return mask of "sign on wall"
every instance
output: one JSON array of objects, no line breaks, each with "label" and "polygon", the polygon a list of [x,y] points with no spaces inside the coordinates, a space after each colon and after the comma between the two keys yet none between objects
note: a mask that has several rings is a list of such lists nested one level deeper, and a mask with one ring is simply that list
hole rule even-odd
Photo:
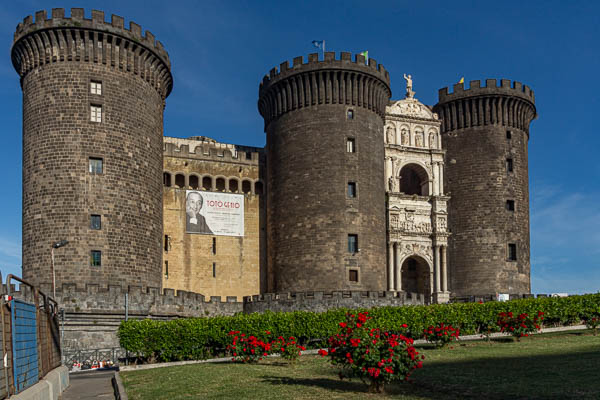
[{"label": "sign on wall", "polygon": [[186,193],[186,233],[206,234],[226,236],[244,236],[244,195],[236,194],[187,190]]}]

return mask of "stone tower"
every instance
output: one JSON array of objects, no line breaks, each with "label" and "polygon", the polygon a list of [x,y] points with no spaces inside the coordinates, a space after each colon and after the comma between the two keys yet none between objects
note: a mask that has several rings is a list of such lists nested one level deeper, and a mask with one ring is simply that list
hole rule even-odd
[{"label": "stone tower", "polygon": [[13,65],[20,77],[23,96],[23,277],[32,283],[48,288],[52,283],[51,246],[60,240],[68,240],[69,244],[55,251],[56,286],[115,285],[153,287],[161,287],[162,191],[163,109],[172,87],[169,58],[161,43],[147,30],[143,36],[141,27],[132,22],[124,29],[124,18],[113,15],[110,23],[105,22],[103,12],[93,10],[91,19],[85,19],[83,9],[73,8],[68,19],[63,9],[53,9],[49,20],[45,11],[36,12],[34,21],[29,15],[17,27],[11,54]]},{"label": "stone tower", "polygon": [[464,89],[462,82],[454,85],[453,93],[448,93],[447,87],[439,90],[439,102],[433,109],[443,120],[442,128],[443,145],[447,152],[445,184],[451,198],[449,209],[449,227],[452,233],[449,249],[449,266],[450,288],[455,295],[506,293],[515,294],[530,293],[530,239],[529,216],[528,161],[529,124],[536,116],[534,93],[530,88],[520,83],[502,79],[499,87],[495,79],[487,79],[485,87],[481,87],[480,81],[471,81],[469,89]]},{"label": "stone tower", "polygon": [[258,107],[264,119],[267,138],[267,174],[268,202],[267,206],[268,292],[352,289],[371,290],[386,290],[386,228],[383,125],[386,107],[391,94],[388,72],[372,58],[366,64],[363,56],[357,55],[353,61],[350,53],[343,53],[336,61],[334,52],[326,52],[323,61],[319,61],[318,54],[310,54],[305,64],[302,57],[294,58],[292,67],[286,62],[271,70],[260,85]]}]

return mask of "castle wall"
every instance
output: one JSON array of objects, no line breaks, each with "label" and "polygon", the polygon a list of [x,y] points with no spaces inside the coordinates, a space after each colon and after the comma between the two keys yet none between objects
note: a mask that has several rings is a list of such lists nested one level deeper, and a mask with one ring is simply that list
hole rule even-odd
[{"label": "castle wall", "polygon": [[[371,58],[366,66],[362,55],[352,62],[349,53],[343,53],[340,60],[334,60],[334,53],[325,53],[325,61],[319,62],[316,54],[309,55],[308,63],[303,63],[302,57],[295,58],[293,68],[285,62],[262,81],[259,97],[259,109],[265,120],[265,131],[267,135],[268,201],[267,211],[269,284],[269,292],[317,290],[379,290],[385,288],[385,199],[383,181],[383,116],[390,93],[388,73]],[[357,251],[349,251],[349,235],[358,235]],[[356,197],[348,198],[348,182],[355,182],[357,191]],[[347,139],[354,140],[355,152],[347,151]],[[353,270],[357,275],[356,281],[351,280]]]},{"label": "castle wall", "polygon": [[[162,220],[161,198],[163,105],[172,85],[166,54],[148,31],[143,37],[140,26],[133,24],[129,30],[124,29],[122,18],[114,16],[112,24],[105,23],[103,13],[94,11],[92,20],[84,19],[82,9],[73,9],[71,18],[64,18],[64,9],[54,9],[50,20],[44,12],[38,12],[34,23],[30,16],[18,26],[12,51],[13,64],[20,75],[23,92],[23,277],[35,285],[52,283],[50,248],[53,243],[66,239],[70,244],[55,251],[56,281],[59,286],[65,281],[83,287],[87,284],[107,285],[115,282],[146,287],[160,287]],[[102,158],[102,173],[90,172],[89,157]],[[91,251],[101,251],[101,266],[90,264]],[[91,214],[101,216],[101,229],[91,229]],[[92,93],[91,86],[94,81],[102,85],[101,94]],[[92,107],[102,107],[101,116],[94,122]]]},{"label": "castle wall", "polygon": [[[261,189],[262,177],[261,151],[255,148],[237,146],[183,139],[165,138],[164,171],[172,177],[171,186],[163,187],[164,232],[166,243],[163,249],[162,283],[165,288],[197,292],[209,296],[234,296],[241,300],[245,296],[261,293],[261,276],[263,292],[265,284],[265,264],[264,185]],[[239,193],[244,195],[244,237],[210,235],[186,233],[186,189]],[[181,188],[175,180],[177,175],[186,177]],[[226,184],[222,190],[216,187],[217,176]],[[202,182],[210,187],[202,188]]]},{"label": "castle wall", "polygon": [[[472,81],[470,89],[464,90],[462,83],[455,85],[453,93],[448,94],[447,88],[440,90],[440,102],[433,108],[445,120],[442,126],[443,144],[447,152],[445,183],[452,195],[449,208],[449,227],[453,234],[450,238],[449,257],[451,288],[455,295],[475,295],[485,293],[506,293],[515,294],[530,293],[530,249],[528,171],[528,154],[529,124],[536,115],[533,92],[521,83],[502,80],[500,88],[494,79],[486,81],[486,87],[480,87],[480,81]],[[516,259],[511,259],[509,244],[516,245]],[[514,211],[507,209],[507,200],[514,200]],[[507,169],[507,159],[512,160],[512,172]]]}]

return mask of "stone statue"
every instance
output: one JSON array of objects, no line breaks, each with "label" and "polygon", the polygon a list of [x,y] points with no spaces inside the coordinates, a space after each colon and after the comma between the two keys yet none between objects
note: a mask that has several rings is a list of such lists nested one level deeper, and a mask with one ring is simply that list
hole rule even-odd
[{"label": "stone statue", "polygon": [[408,130],[404,129],[402,129],[401,134],[401,144],[406,146],[409,145],[409,137]]},{"label": "stone statue", "polygon": [[423,147],[423,136],[422,132],[417,132],[415,136],[415,146],[418,147]]},{"label": "stone statue", "polygon": [[390,125],[387,129],[387,142],[390,144],[394,144],[395,142],[395,129],[392,127]]},{"label": "stone statue", "polygon": [[395,176],[390,176],[389,181],[388,179],[389,185],[389,191],[393,193],[394,193],[398,192],[399,188],[398,187],[398,181]]},{"label": "stone statue", "polygon": [[435,135],[432,131],[429,136],[429,144],[432,149],[436,148],[435,137]]},{"label": "stone statue", "polygon": [[409,73],[409,75],[404,74],[404,78],[406,81],[406,98],[413,98],[414,94],[415,94],[412,90],[413,84],[412,77]]}]

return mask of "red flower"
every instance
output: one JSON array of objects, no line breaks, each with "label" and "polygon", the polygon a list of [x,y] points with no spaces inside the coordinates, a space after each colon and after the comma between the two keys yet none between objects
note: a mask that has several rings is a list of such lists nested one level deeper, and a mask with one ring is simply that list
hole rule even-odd
[{"label": "red flower", "polygon": [[344,322],[340,322],[339,325],[341,328],[346,328],[347,326],[348,325]]},{"label": "red flower", "polygon": [[328,355],[328,352],[326,350],[320,349],[319,348],[318,354],[322,356],[323,357]]}]

